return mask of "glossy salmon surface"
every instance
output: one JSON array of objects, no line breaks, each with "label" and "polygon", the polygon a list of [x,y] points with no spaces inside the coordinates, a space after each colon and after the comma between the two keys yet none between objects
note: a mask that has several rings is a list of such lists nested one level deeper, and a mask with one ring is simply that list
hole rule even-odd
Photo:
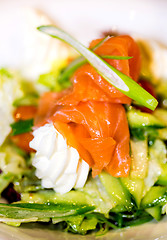
[{"label": "glossy salmon surface", "polygon": [[[74,74],[72,78],[73,86],[72,88],[61,93],[54,93],[52,92],[46,93],[41,97],[36,120],[36,125],[44,124],[45,122],[52,121],[56,129],[66,138],[69,145],[77,149],[80,155],[89,165],[92,169],[92,173],[93,177],[99,174],[103,169],[116,177],[124,177],[128,176],[130,168],[129,141],[130,138],[128,125],[125,110],[122,104],[130,104],[131,100],[101,77],[91,65],[85,64],[78,69]],[[120,71],[129,76],[136,82],[138,78],[140,69],[140,53],[137,45],[131,37],[127,36],[120,36],[116,37],[112,37],[102,44],[95,52],[97,55],[132,56],[133,58],[126,60],[121,60],[105,59],[108,63],[116,68]],[[90,48],[98,44],[102,39],[96,39],[90,44]]]}]

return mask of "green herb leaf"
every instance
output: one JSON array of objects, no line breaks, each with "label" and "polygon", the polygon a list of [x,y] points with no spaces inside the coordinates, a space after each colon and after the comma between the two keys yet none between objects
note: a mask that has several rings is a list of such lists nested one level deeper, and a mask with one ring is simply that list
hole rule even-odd
[{"label": "green herb leaf", "polygon": [[88,62],[92,65],[101,76],[107,81],[123,93],[129,97],[137,101],[141,104],[150,109],[153,110],[155,109],[158,103],[156,99],[133,80],[132,79],[116,69],[101,58],[89,49],[84,46],[69,35],[62,30],[54,26],[50,25],[45,25],[47,26],[41,26],[37,28],[40,31],[52,37],[57,38],[67,43],[77,50],[80,54],[82,54],[84,58],[86,58]]},{"label": "green herb leaf", "polygon": [[24,133],[32,131],[33,123],[33,119],[30,119],[26,120],[21,120],[17,122],[13,123],[10,125],[12,128],[12,136],[13,136]]}]

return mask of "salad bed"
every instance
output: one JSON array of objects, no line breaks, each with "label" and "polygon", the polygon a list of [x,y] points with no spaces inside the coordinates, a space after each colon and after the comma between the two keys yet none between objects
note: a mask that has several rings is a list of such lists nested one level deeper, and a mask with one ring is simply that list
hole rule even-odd
[{"label": "salad bed", "polygon": [[[21,223],[30,222],[41,222],[48,223],[52,222],[56,228],[74,233],[85,234],[95,231],[98,236],[105,233],[111,229],[116,229],[141,224],[149,221],[154,218],[158,221],[166,214],[167,200],[167,174],[166,151],[167,129],[167,110],[164,104],[167,98],[165,89],[160,91],[160,86],[165,84],[159,79],[157,83],[149,70],[150,59],[146,59],[142,51],[142,45],[141,50],[145,65],[140,73],[139,81],[141,88],[137,83],[132,84],[133,80],[126,77],[125,83],[130,89],[128,94],[135,100],[131,102],[125,95],[120,95],[123,99],[124,107],[126,114],[130,136],[128,143],[130,146],[130,155],[128,147],[126,150],[132,159],[127,171],[125,167],[120,174],[118,170],[120,163],[114,168],[107,168],[105,164],[99,171],[100,162],[93,165],[89,164],[94,173],[90,170],[88,178],[85,184],[82,188],[74,189],[63,194],[56,192],[51,188],[47,189],[41,185],[41,181],[35,174],[35,169],[32,164],[35,153],[29,146],[29,142],[34,138],[31,133],[34,127],[34,120],[39,102],[39,94],[33,86],[29,87],[29,83],[21,79],[17,73],[4,69],[0,69],[0,76],[1,90],[3,94],[7,93],[6,89],[12,89],[11,99],[6,98],[9,105],[5,107],[10,109],[9,113],[2,112],[8,121],[5,128],[0,131],[6,135],[4,131],[8,132],[11,125],[12,131],[3,142],[0,148],[0,190],[1,196],[7,199],[9,204],[0,203],[0,221],[15,226],[20,226]],[[86,63],[84,58],[78,58],[64,68],[59,70],[59,75],[55,76],[53,72],[40,76],[38,82],[48,86],[48,78],[51,82],[49,88],[53,91],[62,91],[72,85],[70,79],[78,68],[84,68]],[[117,61],[117,65],[122,64],[121,61],[130,61],[135,56],[116,56],[112,54],[99,57],[100,61],[104,58],[103,62],[110,61]],[[110,38],[104,38],[90,48],[95,52],[103,46]],[[104,78],[108,78],[103,71],[97,71]],[[153,111],[156,106],[156,102],[155,97],[160,101],[157,109]],[[119,71],[119,77],[124,80],[124,76]],[[151,111],[140,105],[144,103],[145,107],[150,107]],[[14,116],[15,122],[10,117],[10,112]],[[93,53],[93,61],[98,56]],[[148,74],[143,74],[146,67]],[[124,129],[120,129],[120,134],[124,131]],[[88,61],[94,66],[91,59]],[[150,94],[143,90],[144,87]],[[107,67],[111,67],[108,62]],[[127,93],[124,89],[122,93]],[[115,71],[112,66],[111,70]],[[116,87],[120,87],[119,83]]]}]

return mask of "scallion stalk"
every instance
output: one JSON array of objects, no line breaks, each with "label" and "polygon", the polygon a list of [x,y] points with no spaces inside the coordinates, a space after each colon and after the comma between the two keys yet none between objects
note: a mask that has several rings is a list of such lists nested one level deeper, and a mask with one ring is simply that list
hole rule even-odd
[{"label": "scallion stalk", "polygon": [[[70,78],[75,71],[81,66],[85,64],[87,62],[85,58],[81,56],[81,57],[76,58],[75,60],[71,62],[59,76],[58,79],[59,77],[59,82],[63,82],[64,80],[65,79]],[[104,55],[99,56],[106,59],[123,60],[127,60],[132,58],[133,57],[124,56]]]},{"label": "scallion stalk", "polygon": [[40,31],[50,36],[61,40],[67,43],[77,50],[96,70],[104,79],[126,95],[136,101],[148,108],[152,110],[154,110],[156,107],[158,103],[156,99],[133,80],[129,77],[113,67],[92,51],[80,43],[68,34],[62,30],[54,26],[50,25],[45,25],[47,26],[41,26],[37,28]]}]

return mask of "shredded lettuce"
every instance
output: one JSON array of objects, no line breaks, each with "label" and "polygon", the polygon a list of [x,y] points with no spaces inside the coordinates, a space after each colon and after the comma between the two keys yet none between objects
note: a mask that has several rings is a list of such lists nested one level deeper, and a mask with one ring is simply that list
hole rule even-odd
[{"label": "shredded lettuce", "polygon": [[12,117],[13,109],[13,101],[17,98],[19,98],[23,96],[23,92],[21,88],[21,81],[19,77],[16,72],[11,72],[3,68],[1,69],[0,70],[0,134],[0,146],[1,146],[10,132],[11,130],[10,125],[13,121],[13,115]]},{"label": "shredded lettuce", "polygon": [[[72,190],[65,194],[59,194],[51,189],[46,190],[41,186],[41,182],[35,175],[35,170],[30,162],[34,154],[28,154],[11,143],[7,137],[13,128],[13,135],[31,131],[33,123],[32,119],[15,123],[12,116],[14,108],[20,106],[38,105],[39,95],[34,84],[41,84],[45,86],[47,90],[59,91],[72,85],[68,77],[61,78],[68,63],[68,59],[60,59],[54,62],[50,72],[40,75],[38,79],[38,83],[29,83],[19,77],[17,73],[4,69],[0,69],[0,171],[0,193],[3,197],[3,192],[12,184],[14,190],[21,195],[21,199],[18,203],[6,204],[0,204],[0,221],[13,226],[20,226],[20,224],[28,222],[44,222],[48,224],[54,224],[54,229],[59,229],[63,231],[84,235],[88,233],[94,233],[98,236],[104,234],[111,229],[117,229],[137,225],[155,219],[160,220],[162,214],[165,214],[167,206],[167,192],[166,187],[167,177],[162,170],[167,168],[166,159],[167,122],[166,124],[167,114],[166,110],[159,108],[153,114],[143,113],[130,107],[127,112],[132,143],[131,147],[132,163],[129,178],[116,179],[104,172],[95,178],[89,177],[84,187],[76,190]],[[151,73],[146,71],[147,77],[151,79]],[[164,96],[166,94],[159,92],[160,96]],[[152,192],[156,192],[156,196],[152,196]],[[165,186],[161,192],[161,185]]]},{"label": "shredded lettuce", "polygon": [[39,95],[37,93],[34,92],[30,93],[27,95],[22,96],[24,97],[18,98],[13,102],[13,106],[15,107],[24,106],[37,106],[38,104]]},{"label": "shredded lettuce", "polygon": [[64,88],[68,88],[70,85],[71,87],[71,83],[69,78],[64,78],[63,81],[59,78],[59,76],[64,69],[67,65],[68,64],[68,60],[66,59],[60,59],[56,61],[55,61],[50,72],[48,73],[42,74],[39,76],[38,83],[39,83],[45,86],[50,90],[59,92],[60,91],[64,89]]},{"label": "shredded lettuce", "polygon": [[8,143],[3,144],[0,148],[0,168],[2,172],[7,173],[11,173],[14,175],[22,174],[26,172],[28,168],[27,169],[26,157],[26,153],[25,153],[21,150],[14,146],[14,145],[8,142]]}]

